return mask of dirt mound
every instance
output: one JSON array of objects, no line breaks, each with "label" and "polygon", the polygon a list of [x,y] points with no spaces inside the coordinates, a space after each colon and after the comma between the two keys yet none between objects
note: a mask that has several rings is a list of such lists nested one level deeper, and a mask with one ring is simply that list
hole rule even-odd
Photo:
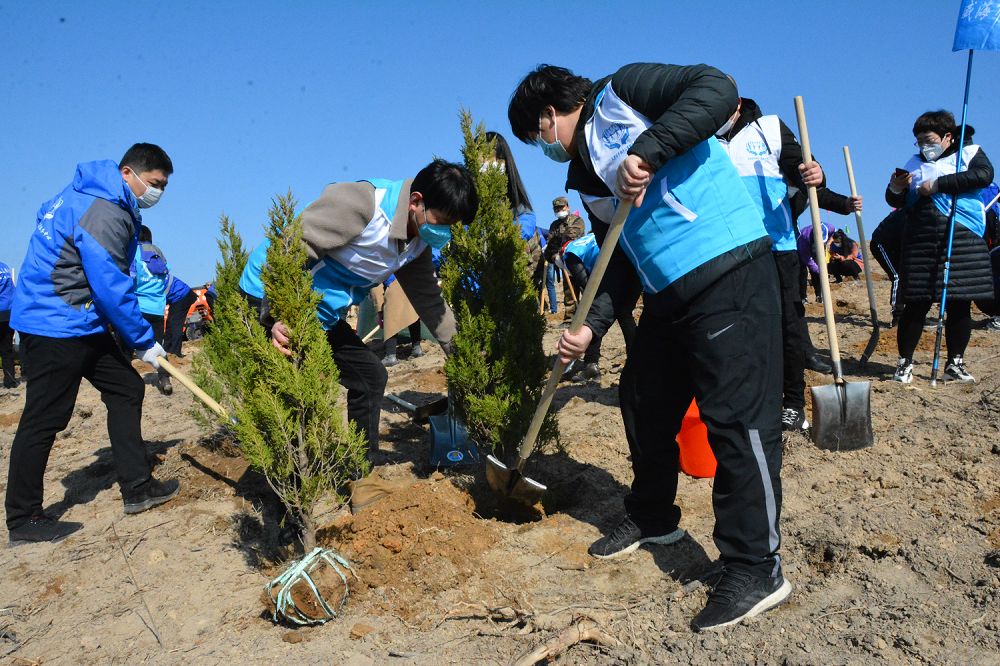
[{"label": "dirt mound", "polygon": [[413,479],[412,483],[352,516],[346,516],[320,535],[320,544],[334,549],[349,560],[362,585],[352,591],[352,600],[359,599],[374,612],[388,612],[408,620],[418,615],[428,599],[448,589],[461,587],[465,579],[478,573],[482,555],[496,544],[498,529],[494,523],[482,520],[474,512],[474,502],[471,496],[439,473],[426,480]]}]

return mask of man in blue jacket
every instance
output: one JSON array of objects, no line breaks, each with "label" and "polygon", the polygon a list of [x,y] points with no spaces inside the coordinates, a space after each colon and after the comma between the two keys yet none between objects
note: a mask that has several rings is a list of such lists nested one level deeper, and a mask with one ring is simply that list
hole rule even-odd
[{"label": "man in blue jacket", "polygon": [[2,361],[3,383],[4,388],[17,388],[19,384],[15,377],[14,369],[13,336],[14,332],[9,323],[11,306],[15,290],[10,267],[0,261],[0,361]]},{"label": "man in blue jacket", "polygon": [[11,448],[5,506],[10,545],[63,539],[83,525],[58,521],[42,513],[43,475],[56,434],[65,428],[71,418],[81,379],[86,378],[100,393],[108,411],[108,431],[126,514],[139,513],[172,499],[180,491],[177,479],[161,482],[153,477],[140,427],[144,382],[109,333],[112,326],[123,344],[138,351],[144,361],[159,369],[158,358],[166,356],[139,308],[129,269],[136,251],[142,209],[157,203],[173,169],[170,159],[160,147],[142,142],[129,148],[119,164],[106,160],[78,164],[73,182],[41,206],[22,268],[12,309],[11,326],[21,334],[21,352],[31,373],[23,413]]},{"label": "man in blue jacket", "polygon": [[[131,274],[135,282],[135,291],[143,318],[149,323],[153,330],[155,342],[162,345],[164,340],[165,320],[169,273],[169,267],[161,249],[153,244],[152,231],[145,225],[140,225],[139,241],[131,269]],[[172,395],[172,387],[169,374],[160,367],[157,371],[156,387],[165,395]]]},{"label": "man in blue jacket", "polygon": [[673,544],[684,536],[676,503],[678,448],[675,439],[688,406],[696,396],[718,466],[713,494],[716,522],[714,537],[725,569],[703,609],[691,623],[696,631],[726,627],[783,603],[792,590],[781,570],[779,524],[781,496],[781,347],[779,290],[770,239],[759,213],[733,165],[714,136],[737,108],[737,89],[722,71],[706,65],[679,66],[644,63],[628,65],[595,83],[560,67],[542,65],[521,80],[507,110],[514,134],[523,141],[539,145],[550,159],[569,163],[567,182],[599,218],[610,220],[618,197],[635,201],[620,239],[623,252],[610,264],[584,326],[578,333],[563,332],[558,349],[564,361],[582,356],[595,336],[604,335],[626,298],[635,299],[633,266],[643,285],[644,310],[621,378],[620,403],[635,476],[620,525],[589,548],[592,556],[604,558],[626,555],[645,543]]}]

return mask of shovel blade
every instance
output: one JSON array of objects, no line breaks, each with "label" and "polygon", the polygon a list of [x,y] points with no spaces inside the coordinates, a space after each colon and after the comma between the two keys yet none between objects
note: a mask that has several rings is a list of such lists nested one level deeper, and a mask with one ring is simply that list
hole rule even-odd
[{"label": "shovel blade", "polygon": [[486,473],[487,481],[493,491],[528,506],[532,506],[539,502],[548,487],[534,480],[524,476],[516,469],[511,469],[492,455],[488,455],[486,461]]},{"label": "shovel blade", "polygon": [[817,447],[825,450],[848,451],[871,447],[874,442],[871,420],[870,401],[870,381],[858,382],[811,387],[813,422],[811,428],[812,438]]}]

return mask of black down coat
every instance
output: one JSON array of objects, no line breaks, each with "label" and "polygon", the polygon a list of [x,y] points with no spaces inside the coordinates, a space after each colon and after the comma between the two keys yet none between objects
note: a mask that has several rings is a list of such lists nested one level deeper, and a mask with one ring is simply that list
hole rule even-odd
[{"label": "black down coat", "polygon": [[[917,202],[905,209],[906,219],[902,235],[901,259],[899,267],[901,278],[899,297],[900,302],[940,302],[948,242],[948,217],[940,212],[929,197],[920,197]],[[947,298],[961,300],[992,299],[994,290],[991,266],[985,240],[956,221],[955,227]],[[938,191],[951,194],[978,190],[992,183],[993,167],[981,149],[970,162],[968,170],[938,178]],[[897,195],[887,189],[886,200],[891,206],[902,207],[906,194]]]}]

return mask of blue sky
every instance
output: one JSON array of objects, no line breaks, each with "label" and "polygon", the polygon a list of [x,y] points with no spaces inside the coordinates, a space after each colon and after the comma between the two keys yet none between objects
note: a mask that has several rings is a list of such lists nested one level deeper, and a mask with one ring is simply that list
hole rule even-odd
[{"label": "blue sky", "polygon": [[[942,107],[961,112],[967,52],[950,52],[960,0],[909,0],[905,3],[873,2],[655,2],[632,4],[586,2],[282,2],[108,2],[5,2],[0,5],[0,90],[4,99],[0,127],[0,261],[20,266],[39,205],[71,181],[76,162],[119,157],[135,140],[157,143],[170,152],[176,171],[161,202],[144,217],[176,274],[193,285],[212,279],[217,252],[215,241],[219,214],[229,213],[251,245],[260,240],[271,196],[290,187],[304,206],[331,181],[410,177],[435,155],[459,160],[458,109],[464,105],[489,127],[512,139],[506,117],[507,100],[519,79],[539,63],[560,64],[595,80],[629,62],[712,63],[735,77],[743,94],[795,127],[793,96],[804,95],[813,147],[836,191],[848,191],[841,146],[850,145],[859,188],[867,201],[865,220],[869,233],[889,210],[881,197],[889,176],[913,151],[910,129],[919,112]],[[976,53],[970,116],[978,143],[999,162],[998,111],[995,103],[1000,53]],[[549,224],[551,199],[562,193],[565,170],[535,148],[512,141],[515,157],[543,226]],[[824,213],[824,219],[854,226],[853,219]]]}]

